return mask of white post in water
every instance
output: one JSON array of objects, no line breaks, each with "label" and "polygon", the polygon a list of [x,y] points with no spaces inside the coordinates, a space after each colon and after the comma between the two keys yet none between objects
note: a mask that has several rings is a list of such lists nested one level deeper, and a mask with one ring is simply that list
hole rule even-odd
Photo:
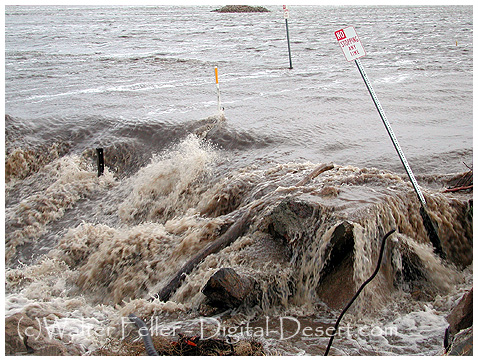
[{"label": "white post in water", "polygon": [[350,61],[354,60],[370,94],[388,133],[418,197],[421,204],[420,211],[426,231],[436,251],[442,258],[446,257],[441,245],[437,230],[430,217],[427,211],[427,207],[425,199],[419,187],[414,175],[402,150],[372,86],[359,59],[366,55],[365,51],[356,33],[354,28],[350,26],[334,32],[337,39],[347,60]]},{"label": "white post in water", "polygon": [[288,22],[289,14],[289,10],[287,6],[288,5],[283,5],[284,15],[285,22],[286,26],[286,30],[288,47],[289,61],[290,66],[289,69],[293,69],[292,65],[291,52],[289,34]]},{"label": "white post in water", "polygon": [[220,114],[223,110],[221,104],[221,99],[219,86],[218,77],[218,69],[216,65],[215,70],[215,74],[216,84],[217,92],[218,106],[218,110]]}]

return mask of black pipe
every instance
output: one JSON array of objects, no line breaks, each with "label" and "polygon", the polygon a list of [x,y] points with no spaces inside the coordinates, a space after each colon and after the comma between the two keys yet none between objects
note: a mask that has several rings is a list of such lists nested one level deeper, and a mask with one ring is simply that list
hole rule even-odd
[{"label": "black pipe", "polygon": [[133,314],[131,314],[128,316],[131,321],[135,323],[136,326],[139,330],[148,356],[160,356],[157,352],[154,347],[153,342],[148,329],[146,325],[142,319]]},{"label": "black pipe", "polygon": [[385,241],[391,234],[395,232],[395,229],[390,230],[383,238],[378,259],[376,268],[372,275],[362,284],[356,293],[343,310],[339,316],[335,324],[334,328],[334,332],[330,338],[327,348],[323,356],[327,356],[338,328],[340,322],[342,318],[346,312],[367,284],[372,281],[373,278],[377,275],[380,268],[383,256],[383,252],[385,247]]},{"label": "black pipe", "polygon": [[98,173],[98,177],[100,177],[104,172],[104,161],[103,148],[96,148],[97,154],[97,159]]}]

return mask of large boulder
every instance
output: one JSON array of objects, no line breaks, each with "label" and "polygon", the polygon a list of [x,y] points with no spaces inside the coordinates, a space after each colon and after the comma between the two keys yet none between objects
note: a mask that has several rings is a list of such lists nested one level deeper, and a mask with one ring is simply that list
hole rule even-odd
[{"label": "large boulder", "polygon": [[210,278],[202,290],[202,293],[206,296],[208,304],[219,309],[235,308],[243,304],[250,306],[257,303],[259,294],[257,288],[257,283],[254,279],[247,277],[238,275],[234,269],[230,268],[221,268]]}]

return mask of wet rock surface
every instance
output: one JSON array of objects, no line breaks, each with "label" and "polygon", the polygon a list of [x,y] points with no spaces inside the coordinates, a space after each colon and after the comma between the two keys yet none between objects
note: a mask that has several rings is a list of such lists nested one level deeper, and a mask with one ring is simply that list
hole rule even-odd
[{"label": "wet rock surface", "polygon": [[473,327],[468,328],[461,331],[456,335],[454,340],[450,347],[449,351],[447,353],[448,356],[473,356]]},{"label": "wet rock surface", "polygon": [[473,325],[473,289],[472,289],[464,295],[455,307],[447,318],[450,325],[450,335],[452,336],[456,334],[461,330],[469,327]]},{"label": "wet rock surface", "polygon": [[320,212],[318,205],[305,201],[287,198],[275,207],[268,217],[269,221],[268,230],[271,235],[279,239],[281,239],[287,244],[293,244],[295,241],[302,240],[305,233],[318,221],[316,219]]},{"label": "wet rock surface", "polygon": [[219,309],[235,308],[243,304],[246,304],[250,306],[258,302],[258,296],[257,283],[253,278],[238,275],[234,269],[230,268],[221,268],[210,278],[202,290],[202,293],[206,296],[208,304]]},{"label": "wet rock surface", "polygon": [[[265,218],[267,232],[278,242],[286,246],[290,255],[289,262],[294,264],[295,271],[290,281],[289,291],[292,297],[298,297],[297,293],[314,293],[331,308],[340,309],[348,302],[362,282],[370,275],[378,257],[379,242],[385,233],[394,228],[398,229],[394,242],[390,240],[385,250],[385,258],[380,272],[381,276],[377,278],[374,297],[386,302],[393,290],[400,290],[410,294],[417,300],[432,300],[440,290],[429,269],[429,261],[422,252],[423,247],[431,247],[421,219],[409,199],[385,195],[357,204],[344,202],[341,208],[329,207],[329,197],[325,197],[319,192],[310,193],[293,197],[287,197],[276,205]],[[463,228],[454,230],[451,235],[448,231],[448,222],[444,218],[451,215],[432,215],[438,221],[444,245],[450,254],[452,248],[460,247],[460,254],[450,257],[450,261],[460,268],[466,266],[469,260],[458,255],[464,254],[471,254],[472,246],[467,240],[470,235],[471,225],[464,216]],[[457,212],[462,213],[466,203],[450,199],[450,213]],[[361,279],[356,275],[359,268],[369,269],[368,273],[364,271]],[[307,289],[299,290],[295,285],[308,283]],[[461,242],[449,240],[451,236],[460,235]],[[362,252],[364,247],[370,247],[366,256]],[[442,262],[436,257],[436,264]]]},{"label": "wet rock surface", "polygon": [[332,235],[330,242],[327,246],[325,252],[325,260],[324,265],[320,273],[320,282],[317,289],[318,296],[330,307],[335,308],[343,307],[350,299],[354,295],[356,286],[353,281],[354,257],[354,246],[353,225],[346,221],[337,226]]},{"label": "wet rock surface", "polygon": [[469,292],[465,293],[458,303],[453,309],[447,318],[449,326],[445,333],[444,346],[447,351],[447,355],[473,355],[473,288]]}]

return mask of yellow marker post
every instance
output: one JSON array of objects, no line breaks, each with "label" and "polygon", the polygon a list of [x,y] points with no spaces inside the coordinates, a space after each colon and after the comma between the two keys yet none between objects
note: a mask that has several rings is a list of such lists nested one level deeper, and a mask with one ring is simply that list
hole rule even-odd
[{"label": "yellow marker post", "polygon": [[218,111],[221,112],[223,110],[221,106],[221,101],[219,85],[218,78],[218,69],[216,65],[215,70],[216,86],[217,90],[218,106]]}]

